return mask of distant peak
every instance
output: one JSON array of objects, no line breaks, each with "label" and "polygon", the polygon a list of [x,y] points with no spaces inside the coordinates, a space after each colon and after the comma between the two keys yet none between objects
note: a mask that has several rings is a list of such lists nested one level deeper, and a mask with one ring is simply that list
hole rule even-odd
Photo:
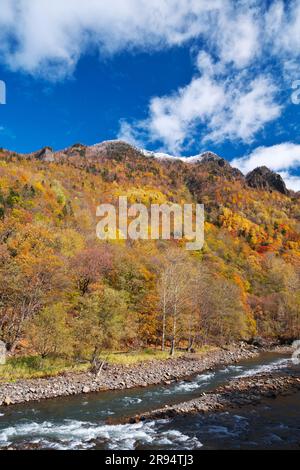
[{"label": "distant peak", "polygon": [[53,162],[54,160],[54,155],[53,150],[51,147],[47,146],[48,147],[45,147],[35,153],[35,157],[40,160],[48,162]]},{"label": "distant peak", "polygon": [[71,150],[76,150],[79,148],[88,148],[91,154],[98,154],[105,153],[108,151],[116,149],[120,150],[125,149],[131,149],[147,157],[150,157],[162,160],[178,160],[187,163],[194,163],[201,162],[206,163],[211,162],[215,162],[223,160],[220,156],[211,151],[206,151],[202,153],[196,155],[188,156],[183,156],[170,154],[163,152],[158,152],[140,148],[133,145],[125,141],[117,139],[113,139],[111,140],[106,140],[92,145],[88,147],[81,144],[75,144],[70,147],[70,149],[65,149],[64,152]]},{"label": "distant peak", "polygon": [[223,160],[220,156],[215,153],[210,151],[206,151],[199,156],[202,162],[218,161]]},{"label": "distant peak", "polygon": [[284,181],[280,175],[274,172],[265,166],[261,166],[256,168],[247,174],[246,177],[247,184],[251,187],[264,190],[271,190],[269,191],[275,190],[285,195],[289,194]]}]

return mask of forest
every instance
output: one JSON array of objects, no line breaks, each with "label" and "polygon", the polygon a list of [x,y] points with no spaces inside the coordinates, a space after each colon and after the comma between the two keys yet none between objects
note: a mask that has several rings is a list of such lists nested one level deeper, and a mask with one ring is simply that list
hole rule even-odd
[{"label": "forest", "polygon": [[[107,356],[114,352],[135,352],[152,349],[172,355],[181,350],[194,351],[201,347],[225,345],[240,341],[252,341],[258,337],[268,340],[286,342],[300,337],[300,194],[289,191],[284,194],[274,188],[250,187],[243,175],[222,159],[209,159],[193,163],[158,159],[144,155],[137,149],[121,142],[88,147],[78,144],[59,152],[48,149],[24,155],[4,150],[0,150],[0,339],[4,342],[11,357],[55,358],[71,364],[85,364],[97,371]],[[116,204],[119,196],[127,196],[129,203],[140,202],[149,206],[153,203],[203,203],[205,207],[205,243],[200,251],[186,251],[184,240],[99,240],[96,236],[96,208],[99,203]]]}]

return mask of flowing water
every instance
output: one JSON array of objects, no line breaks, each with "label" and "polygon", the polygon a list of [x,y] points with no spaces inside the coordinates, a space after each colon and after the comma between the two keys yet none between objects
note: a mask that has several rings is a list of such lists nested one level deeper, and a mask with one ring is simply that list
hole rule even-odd
[{"label": "flowing water", "polygon": [[271,372],[285,368],[291,360],[289,357],[271,353],[266,353],[256,358],[196,375],[187,381],[180,381],[167,386],[153,386],[148,388],[106,392],[49,400],[6,408],[0,408],[0,449],[11,445],[15,448],[70,449],[112,449],[116,450],[151,449],[175,449],[186,450],[195,449],[244,448],[296,448],[300,446],[300,394],[280,398],[255,407],[242,408],[237,412],[215,413],[204,415],[194,415],[187,418],[178,417],[174,419],[142,422],[137,424],[109,425],[104,422],[109,417],[116,419],[197,397],[202,392],[209,391],[235,377],[247,376],[262,372]]}]

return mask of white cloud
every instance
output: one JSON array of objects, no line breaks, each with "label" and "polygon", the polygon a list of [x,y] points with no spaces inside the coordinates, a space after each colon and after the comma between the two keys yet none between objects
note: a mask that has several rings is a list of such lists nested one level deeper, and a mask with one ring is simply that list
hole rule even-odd
[{"label": "white cloud", "polygon": [[289,189],[296,191],[300,191],[300,177],[292,174],[288,172],[284,171],[280,171],[279,173],[284,180],[287,187]]},{"label": "white cloud", "polygon": [[221,4],[220,0],[213,0],[209,2],[202,0],[135,0],[91,0],[84,2],[80,0],[29,0],[1,0],[0,20],[1,60],[15,70],[20,69],[30,73],[37,73],[56,78],[71,73],[81,55],[94,48],[98,49],[101,54],[112,54],[121,50],[157,48],[181,44],[190,39],[196,37],[207,29],[207,20],[209,12],[215,11]]},{"label": "white cloud", "polygon": [[38,73],[50,77],[64,76],[72,72],[81,55],[96,49],[102,54],[112,54],[124,50],[136,50],[160,49],[171,46],[180,45],[191,39],[200,38],[209,53],[213,52],[223,64],[231,64],[239,69],[247,66],[256,59],[267,52],[280,56],[287,53],[291,60],[300,56],[300,0],[292,0],[287,4],[280,0],[275,1],[267,8],[267,1],[246,0],[153,0],[91,0],[84,2],[80,0],[1,0],[0,19],[0,60],[15,70],[22,70],[29,73]]},{"label": "white cloud", "polygon": [[198,78],[194,78],[188,86],[180,89],[176,94],[166,97],[152,99],[149,108],[149,117],[148,121],[144,123],[148,130],[152,140],[159,140],[164,142],[168,149],[174,152],[179,151],[187,135],[192,134],[194,125],[199,122],[205,123],[216,113],[218,108],[224,106],[225,99],[223,87],[210,78],[204,75]]},{"label": "white cloud", "polygon": [[300,49],[300,37],[299,33],[300,27],[300,0],[291,0],[287,2],[281,0],[277,0],[272,2],[270,7],[265,16],[264,30],[266,38],[275,53],[287,59],[286,55],[288,54],[294,57],[299,57]]},{"label": "white cloud", "polygon": [[181,153],[183,145],[189,145],[199,132],[199,126],[205,129],[206,133],[201,142],[219,142],[229,139],[237,139],[247,142],[251,141],[256,133],[266,124],[278,117],[281,111],[281,107],[276,101],[276,94],[277,90],[270,78],[262,76],[253,79],[247,86],[243,76],[238,75],[230,80],[212,76],[219,64],[214,65],[207,55],[201,55],[199,67],[203,68],[204,63],[208,63],[208,73],[193,79],[190,84],[180,89],[173,95],[152,99],[149,106],[149,114],[147,119],[138,123],[134,122],[132,126],[126,122],[126,130],[137,136],[139,130],[144,137],[147,130],[149,141],[161,141],[164,148],[174,153]]},{"label": "white cloud", "polygon": [[[189,85],[168,96],[156,97],[151,99],[147,118],[140,123],[132,122],[135,132],[139,129],[144,137],[148,131],[148,140],[162,143],[162,150],[180,153],[183,147],[192,143],[197,139],[202,145],[206,142],[222,142],[226,140],[240,140],[246,143],[252,142],[258,132],[264,129],[265,125],[279,117],[283,108],[279,98],[282,80],[290,78],[295,73],[297,60],[300,52],[300,44],[293,47],[293,41],[290,33],[285,37],[287,25],[291,24],[294,32],[300,10],[300,0],[293,1],[293,8],[285,9],[281,1],[277,1],[268,8],[266,3],[249,0],[236,2],[223,2],[222,8],[215,10],[208,18],[207,29],[203,28],[201,35],[204,41],[195,61],[197,70]],[[277,66],[276,73],[270,68],[266,67],[269,72],[262,73],[264,61],[268,62],[271,57]],[[287,60],[282,60],[282,42],[289,52]]]},{"label": "white cloud", "polygon": [[300,189],[300,177],[293,175],[291,171],[300,168],[300,144],[296,144],[289,142],[279,144],[268,147],[258,147],[249,155],[239,158],[234,159],[231,163],[234,166],[238,167],[243,173],[247,173],[255,168],[259,166],[266,166],[274,171],[279,172],[284,179],[289,188],[299,191]]},{"label": "white cloud", "polygon": [[288,142],[268,147],[264,147],[264,146],[256,148],[250,155],[233,160],[232,163],[244,172],[248,172],[258,166],[265,165],[275,171],[286,169],[290,169],[296,166],[300,166],[300,145]]},{"label": "white cloud", "polygon": [[225,8],[221,10],[218,18],[217,27],[212,30],[211,40],[216,46],[220,60],[225,64],[232,63],[238,68],[242,68],[248,65],[251,60],[260,52],[260,27],[259,12],[251,6],[252,1],[248,2],[249,7],[247,9],[241,4],[240,8],[234,8],[234,1]]},{"label": "white cloud", "polygon": [[207,135],[205,140],[215,141],[219,142],[228,139],[234,140],[239,139],[245,142],[249,142],[254,138],[255,134],[263,128],[268,123],[272,121],[280,115],[281,111],[281,107],[276,101],[277,88],[270,78],[262,75],[254,79],[247,85],[239,76],[232,80],[226,91],[226,103],[223,109],[221,108],[212,119],[208,127],[212,131]]},{"label": "white cloud", "polygon": [[215,65],[210,55],[206,51],[202,50],[197,54],[196,64],[198,69],[201,74],[205,74],[205,73],[209,76],[211,76],[215,74]]},{"label": "white cloud", "polygon": [[119,132],[116,139],[124,141],[134,146],[138,147],[142,147],[143,143],[134,127],[129,124],[126,121],[122,120],[120,122],[120,127]]},{"label": "white cloud", "polygon": [[[207,29],[201,32],[205,42],[197,56],[196,65],[198,71],[187,86],[168,96],[152,98],[149,105],[148,119],[132,125],[140,128],[144,135],[147,128],[149,141],[161,141],[162,149],[178,153],[185,146],[194,141],[197,133],[202,144],[208,141],[219,142],[226,140],[240,140],[246,143],[252,142],[259,131],[263,130],[266,125],[279,117],[284,106],[280,101],[280,92],[284,80],[288,80],[283,87],[291,86],[291,79],[296,77],[300,55],[300,0],[294,0],[290,2],[275,1],[270,4],[249,0],[250,1],[224,2],[222,8],[210,15]],[[271,58],[273,67],[268,64]]]}]

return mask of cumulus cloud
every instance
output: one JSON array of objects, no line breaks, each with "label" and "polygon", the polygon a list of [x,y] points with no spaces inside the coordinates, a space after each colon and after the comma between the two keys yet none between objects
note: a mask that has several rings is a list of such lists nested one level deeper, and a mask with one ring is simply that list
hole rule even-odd
[{"label": "cumulus cloud", "polygon": [[257,148],[248,155],[243,157],[234,159],[231,163],[234,166],[238,167],[243,173],[247,173],[255,168],[259,166],[266,166],[275,171],[280,173],[289,188],[298,191],[300,190],[300,177],[293,175],[292,170],[296,170],[300,168],[300,145],[289,142],[279,144],[267,147],[262,146]]},{"label": "cumulus cloud", "polygon": [[280,171],[279,173],[284,180],[286,184],[287,188],[296,191],[300,191],[300,177],[292,174],[288,172],[284,171]]},{"label": "cumulus cloud", "polygon": [[256,148],[252,153],[247,156],[233,160],[232,163],[244,172],[248,172],[256,167],[264,165],[267,166],[275,171],[292,168],[296,166],[300,166],[300,145],[288,142],[268,147],[264,147],[264,146]]},{"label": "cumulus cloud", "polygon": [[136,130],[134,126],[131,125],[124,120],[120,120],[120,125],[119,132],[117,136],[117,139],[128,143],[136,147],[141,147],[143,146],[143,142],[140,137],[140,133]]},{"label": "cumulus cloud", "polygon": [[205,140],[215,141],[219,142],[228,139],[234,140],[239,139],[245,142],[251,142],[255,134],[267,124],[279,116],[281,112],[281,107],[277,100],[277,87],[269,77],[262,75],[252,80],[248,84],[239,77],[232,80],[226,91],[226,99],[225,106],[219,110],[213,117],[208,127],[212,131],[206,136]]},{"label": "cumulus cloud", "polygon": [[226,140],[238,140],[248,143],[252,142],[260,131],[264,129],[266,125],[279,117],[284,106],[280,99],[280,92],[284,81],[288,81],[284,86],[291,86],[291,79],[296,77],[300,55],[300,0],[292,0],[288,2],[277,0],[272,3],[250,1],[224,2],[221,8],[214,11],[208,18],[208,29],[200,32],[205,42],[205,48],[200,50],[195,61],[196,71],[189,84],[168,96],[156,97],[150,100],[147,119],[139,123],[133,122],[135,130],[139,129],[144,133],[148,129],[148,140],[161,143],[164,150],[180,153],[183,147],[187,147],[197,139],[200,145],[210,142],[220,143]]},{"label": "cumulus cloud", "polygon": [[[206,133],[202,138],[202,142],[221,142],[227,139],[251,142],[254,136],[264,125],[278,117],[281,111],[281,106],[276,102],[277,89],[270,78],[262,75],[248,82],[239,75],[229,80],[212,77],[214,66],[209,60],[208,73],[193,79],[190,84],[180,89],[173,95],[153,98],[150,103],[148,119],[140,122],[135,122],[131,125],[126,122],[126,129],[137,135],[139,131],[145,135],[145,129],[148,133],[148,140],[163,142],[165,148],[174,153],[181,153],[183,146],[188,146],[196,138],[200,131],[199,126],[205,129]],[[200,66],[203,67],[203,61],[208,61],[208,56],[202,56]]]},{"label": "cumulus cloud", "polygon": [[193,136],[193,127],[199,122],[206,122],[212,119],[218,108],[224,106],[225,100],[224,91],[223,87],[205,75],[201,77],[193,79],[189,85],[181,89],[175,94],[168,97],[156,98],[152,99],[150,104],[149,111],[150,117],[144,124],[148,129],[152,140],[156,140],[163,141],[170,150],[177,152],[181,150],[181,146],[187,135]]},{"label": "cumulus cloud", "polygon": [[272,46],[274,52],[286,58],[286,54],[294,57],[299,55],[300,49],[300,37],[299,33],[300,25],[300,4],[299,0],[292,0],[288,1],[280,0],[275,0],[270,6],[265,15],[265,19],[264,28],[266,39]]},{"label": "cumulus cloud", "polygon": [[238,68],[245,67],[261,50],[260,45],[261,21],[260,17],[261,11],[254,6],[254,2],[249,1],[246,8],[242,1],[237,3],[238,7],[234,7],[234,2],[230,2],[227,7],[220,10],[217,20],[216,27],[213,29],[209,39],[213,47],[215,46],[218,55],[221,61],[227,64],[231,63]]},{"label": "cumulus cloud", "polygon": [[287,2],[276,0],[269,5],[268,1],[246,0],[158,0],[90,0],[86,2],[79,0],[29,0],[1,0],[0,19],[0,60],[15,70],[22,70],[29,73],[40,73],[49,77],[71,73],[81,55],[93,50],[98,50],[100,54],[112,54],[124,50],[139,50],[158,49],[182,44],[191,39],[199,38],[204,41],[209,53],[213,52],[223,63],[232,64],[238,68],[246,67],[267,48],[269,52],[280,55],[289,53],[291,60],[297,58],[300,52],[300,37],[298,33],[300,24],[300,0],[291,0]]},{"label": "cumulus cloud", "polygon": [[207,2],[203,0],[137,0],[90,0],[86,2],[79,0],[51,0],[51,2],[39,0],[1,0],[0,18],[1,60],[15,70],[20,69],[29,73],[37,73],[56,78],[72,72],[81,54],[96,48],[102,54],[112,54],[122,50],[160,48],[181,44],[191,38],[196,37],[207,29],[208,14],[220,8],[221,1],[217,0]]}]

